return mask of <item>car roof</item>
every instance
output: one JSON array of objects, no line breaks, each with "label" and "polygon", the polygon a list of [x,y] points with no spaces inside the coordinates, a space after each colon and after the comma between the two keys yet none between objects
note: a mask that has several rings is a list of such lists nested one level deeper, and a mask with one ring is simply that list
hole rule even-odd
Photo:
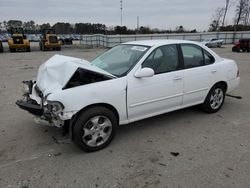
[{"label": "car roof", "polygon": [[135,41],[123,43],[124,44],[140,45],[146,46],[150,46],[150,47],[154,46],[158,46],[172,44],[190,43],[191,44],[200,44],[198,43],[193,41],[183,40],[178,40],[166,39],[163,39],[159,40],[147,40]]},{"label": "car roof", "polygon": [[178,40],[166,39],[163,39],[159,40],[147,40],[135,41],[123,43],[123,44],[138,45],[153,47],[157,47],[165,45],[174,44],[194,44],[206,49],[206,50],[214,56],[217,60],[221,59],[217,54],[210,49],[201,44],[202,43],[192,41],[184,40]]}]

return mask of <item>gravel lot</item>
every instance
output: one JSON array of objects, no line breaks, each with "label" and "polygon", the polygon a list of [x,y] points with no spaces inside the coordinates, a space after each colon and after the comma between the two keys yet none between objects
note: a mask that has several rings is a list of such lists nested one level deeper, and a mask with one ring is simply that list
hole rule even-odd
[{"label": "gravel lot", "polygon": [[106,149],[93,153],[85,153],[81,151],[73,144],[62,137],[60,129],[36,125],[29,114],[21,110],[15,105],[15,101],[21,97],[20,84],[22,80],[35,78],[39,65],[56,53],[66,55],[89,59],[104,51],[104,49],[64,48],[59,52],[40,52],[36,46],[31,53],[12,53],[6,52],[0,55],[0,187],[18,187],[27,188],[40,187],[44,188],[49,187],[53,188],[60,187],[100,187],[104,188],[117,187],[191,187],[223,187],[227,188],[234,187],[250,187],[250,113],[250,83],[250,53],[231,53],[231,45],[226,47],[214,50],[222,56],[236,60],[240,69],[241,83],[240,87],[234,94],[242,96],[241,100],[227,97],[223,108],[216,114],[205,114],[194,107],[170,113],[120,127],[114,140]]}]

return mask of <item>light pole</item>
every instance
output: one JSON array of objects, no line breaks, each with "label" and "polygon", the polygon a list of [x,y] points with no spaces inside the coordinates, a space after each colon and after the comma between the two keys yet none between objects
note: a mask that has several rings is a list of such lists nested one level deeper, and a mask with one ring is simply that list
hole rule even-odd
[{"label": "light pole", "polygon": [[123,0],[120,0],[120,4],[121,18],[121,28],[122,26],[123,22],[122,24],[123,20],[122,14],[123,6]]}]

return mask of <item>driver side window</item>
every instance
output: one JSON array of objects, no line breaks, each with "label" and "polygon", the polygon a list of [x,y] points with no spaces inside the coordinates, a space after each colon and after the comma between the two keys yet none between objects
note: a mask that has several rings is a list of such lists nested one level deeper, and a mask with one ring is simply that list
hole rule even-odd
[{"label": "driver side window", "polygon": [[176,45],[165,45],[167,46],[162,46],[153,51],[144,62],[142,65],[142,68],[146,67],[151,68],[154,70],[155,74],[157,74],[169,72],[177,70],[179,66],[178,52],[177,47]]}]

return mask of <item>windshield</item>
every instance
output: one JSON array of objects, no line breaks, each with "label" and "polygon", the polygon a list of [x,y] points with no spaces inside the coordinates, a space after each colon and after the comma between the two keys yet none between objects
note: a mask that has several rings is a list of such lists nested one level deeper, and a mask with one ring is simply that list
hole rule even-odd
[{"label": "windshield", "polygon": [[115,47],[109,50],[93,60],[91,63],[96,66],[102,69],[115,76],[120,77],[126,75],[129,70],[138,62],[141,57],[145,54],[149,47],[145,46],[135,45],[129,45],[123,44]]}]

